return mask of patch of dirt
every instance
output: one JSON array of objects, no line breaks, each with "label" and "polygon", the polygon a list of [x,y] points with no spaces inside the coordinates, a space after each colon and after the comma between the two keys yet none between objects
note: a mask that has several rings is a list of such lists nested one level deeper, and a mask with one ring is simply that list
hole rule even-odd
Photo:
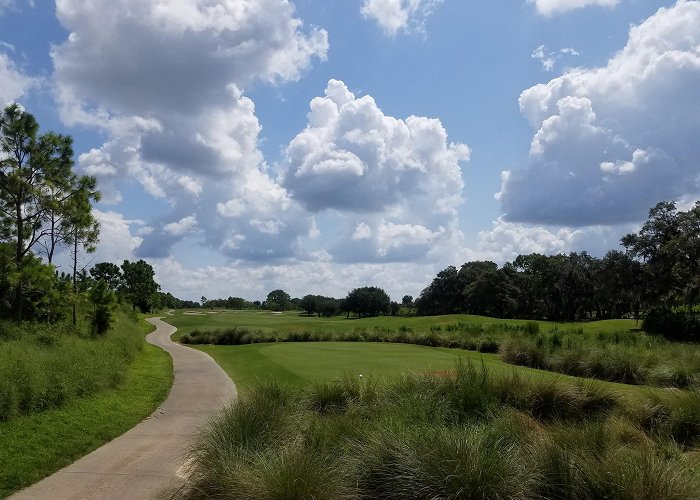
[{"label": "patch of dirt", "polygon": [[204,316],[205,314],[206,313],[190,311],[187,311],[183,313],[183,315],[198,316]]}]

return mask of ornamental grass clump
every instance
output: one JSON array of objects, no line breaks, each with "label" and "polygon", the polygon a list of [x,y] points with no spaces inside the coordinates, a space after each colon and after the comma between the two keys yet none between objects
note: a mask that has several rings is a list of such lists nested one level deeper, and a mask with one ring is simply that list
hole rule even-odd
[{"label": "ornamental grass clump", "polygon": [[269,383],[257,386],[205,426],[190,454],[191,469],[184,497],[246,499],[256,498],[385,499],[464,498],[508,499],[695,499],[700,488],[700,454],[697,448],[700,401],[696,393],[654,392],[629,400],[597,382],[493,373],[482,366],[462,362],[451,373],[409,375],[382,381],[349,373],[338,379],[300,389]]}]

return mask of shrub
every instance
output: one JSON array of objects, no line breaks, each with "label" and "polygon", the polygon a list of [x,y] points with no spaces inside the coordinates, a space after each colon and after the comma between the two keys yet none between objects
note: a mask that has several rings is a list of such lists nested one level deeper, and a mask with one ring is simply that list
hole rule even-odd
[{"label": "shrub", "polygon": [[642,323],[642,328],[647,332],[656,335],[661,335],[670,340],[677,341],[687,341],[696,342],[700,341],[700,312],[686,308],[681,308],[673,310],[657,308],[653,308],[648,311]]}]

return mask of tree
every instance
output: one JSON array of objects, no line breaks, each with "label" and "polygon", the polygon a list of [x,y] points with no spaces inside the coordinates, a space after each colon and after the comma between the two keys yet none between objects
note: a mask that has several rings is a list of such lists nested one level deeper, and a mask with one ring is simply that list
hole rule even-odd
[{"label": "tree", "polygon": [[106,282],[101,280],[96,282],[89,292],[90,300],[93,306],[92,312],[90,316],[90,321],[93,335],[102,335],[108,331],[113,321],[113,311],[116,301],[115,295]]},{"label": "tree", "polygon": [[104,281],[110,290],[114,291],[118,290],[122,283],[123,277],[119,266],[110,262],[102,262],[95,264],[89,271],[91,277],[96,281]]},{"label": "tree", "polygon": [[266,302],[268,310],[277,311],[282,311],[289,310],[291,305],[291,297],[287,293],[280,289],[278,289],[270,292],[267,296]]},{"label": "tree", "polygon": [[459,311],[463,286],[460,286],[460,282],[457,269],[453,266],[448,266],[447,268],[439,272],[428,287],[422,291],[415,304],[419,315],[430,315],[451,314]]},{"label": "tree", "polygon": [[[99,224],[92,215],[90,203],[91,199],[99,200],[99,193],[85,191],[77,194],[67,200],[67,216],[63,222],[65,234],[64,241],[71,246],[71,254],[73,266],[73,292],[77,293],[78,266],[79,254],[80,248],[84,249],[87,253],[91,253],[95,251],[99,235]],[[76,306],[74,302],[73,307],[73,323],[75,326],[77,322],[76,311]],[[84,273],[84,268],[80,270]]]},{"label": "tree", "polygon": [[125,260],[121,267],[123,278],[123,282],[120,291],[127,300],[131,303],[134,310],[138,307],[141,311],[145,312],[151,310],[153,303],[153,299],[160,287],[154,280],[154,271],[151,265],[142,260],[136,262],[132,262]]},{"label": "tree", "polygon": [[354,289],[350,292],[345,300],[344,306],[347,311],[351,311],[357,313],[359,317],[377,316],[382,313],[390,313],[390,299],[388,295],[383,289],[376,287],[362,287]]},{"label": "tree", "polygon": [[[26,112],[17,104],[10,104],[0,115],[0,150],[2,154],[0,162],[0,230],[4,238],[12,240],[14,244],[14,260],[19,269],[23,266],[23,259],[31,250],[47,233],[41,228],[48,212],[55,206],[51,200],[52,189],[66,190],[72,178],[73,154],[71,137],[49,132],[43,135],[38,134],[39,128],[38,123],[32,115]],[[23,317],[23,304],[22,287],[19,283],[15,288],[14,308],[15,318],[19,322]]]},{"label": "tree", "polygon": [[51,182],[47,182],[46,193],[47,191],[46,209],[43,219],[46,227],[42,230],[43,238],[40,242],[47,257],[48,263],[52,263],[55,251],[61,245],[70,243],[75,237],[76,231],[86,233],[88,238],[92,238],[96,240],[97,232],[93,235],[89,234],[96,224],[91,212],[91,201],[99,201],[101,195],[96,189],[96,181],[95,177],[85,176],[79,177],[72,173],[69,179],[62,180],[60,185]]},{"label": "tree", "polygon": [[649,282],[649,286],[645,294],[650,302],[665,308],[680,304],[691,307],[697,303],[700,293],[700,218],[700,201],[688,212],[678,212],[674,203],[663,201],[650,210],[648,219],[639,232],[626,235],[620,240],[631,256],[642,259]]},{"label": "tree", "polygon": [[404,295],[402,299],[402,301],[401,305],[407,308],[411,308],[415,305],[414,304],[413,296],[409,295]]},{"label": "tree", "polygon": [[307,315],[310,316],[314,315],[317,311],[318,303],[318,296],[309,294],[304,296],[301,300],[301,306],[304,311],[306,311]]}]

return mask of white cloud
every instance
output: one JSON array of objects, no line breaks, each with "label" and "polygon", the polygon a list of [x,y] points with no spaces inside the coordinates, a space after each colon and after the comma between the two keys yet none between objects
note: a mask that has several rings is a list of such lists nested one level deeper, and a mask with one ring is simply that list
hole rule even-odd
[{"label": "white cloud", "polygon": [[424,24],[426,19],[443,0],[364,0],[360,10],[364,18],[374,20],[382,29],[386,35],[393,37],[400,31],[408,32],[413,30],[421,32],[424,30]]},{"label": "white cloud", "polygon": [[336,264],[324,261],[324,256],[319,254],[319,258],[311,262],[301,262],[284,265],[236,266],[206,266],[187,268],[174,258],[157,259],[151,262],[156,273],[155,280],[166,290],[179,297],[198,301],[200,296],[215,297],[239,296],[254,300],[263,300],[271,290],[282,288],[295,298],[310,293],[343,298],[354,288],[364,286],[379,286],[386,290],[393,300],[399,301],[404,294],[417,295],[432,279],[437,271],[432,265],[408,263],[384,264]]},{"label": "white cloud", "polygon": [[553,70],[557,62],[564,56],[580,56],[579,52],[573,48],[563,48],[556,51],[551,51],[544,45],[540,45],[535,49],[531,55],[531,58],[540,61],[544,70],[548,72]]},{"label": "white cloud", "polygon": [[0,51],[0,106],[4,106],[17,100],[25,94],[29,89],[37,84],[38,80],[25,74],[6,53]]},{"label": "white cloud", "polygon": [[545,84],[537,85],[524,91],[520,98],[521,111],[536,131],[532,141],[528,168],[503,173],[501,190],[497,196],[509,221],[578,226],[621,223],[642,220],[651,206],[664,199],[675,199],[700,190],[697,159],[700,155],[700,143],[696,140],[700,132],[700,1],[680,1],[674,7],[662,9],[638,26],[631,28],[627,45],[602,67],[571,70]]},{"label": "white cloud", "polygon": [[368,225],[361,221],[356,227],[353,233],[351,238],[354,240],[368,239],[372,237],[372,229]]},{"label": "white cloud", "polygon": [[534,226],[509,222],[500,217],[492,222],[492,229],[479,231],[475,246],[461,250],[457,261],[462,262],[477,260],[492,260],[500,265],[513,260],[518,256],[536,253],[547,255],[554,255],[563,253],[587,251],[590,255],[603,256],[608,250],[620,248],[620,236],[638,230],[634,225],[597,226],[577,228],[538,225]]},{"label": "white cloud", "polygon": [[546,16],[552,16],[553,14],[562,13],[589,6],[594,6],[615,7],[619,2],[619,0],[528,0],[529,3],[534,3],[539,14]]},{"label": "white cloud", "polygon": [[103,211],[93,208],[93,214],[100,224],[100,243],[97,248],[96,252],[92,258],[93,262],[101,262],[105,261],[120,264],[126,259],[131,259],[134,251],[142,242],[142,238],[138,236],[133,236],[131,232],[131,225],[141,226],[141,221],[132,221],[124,218],[122,214],[114,211]]},{"label": "white cloud", "polygon": [[[285,169],[283,184],[293,197],[311,211],[336,214],[336,226],[342,235],[331,251],[338,259],[353,261],[402,261],[424,256],[430,251],[437,238],[451,239],[458,232],[457,213],[462,201],[463,184],[460,163],[468,160],[470,152],[466,145],[448,142],[446,132],[439,120],[413,116],[403,120],[384,115],[371,96],[355,97],[342,81],[330,80],[324,97],[316,97],[311,101],[307,127],[292,140],[285,151]],[[227,208],[237,210],[237,206]]]},{"label": "white cloud", "polygon": [[101,129],[109,136],[105,144],[79,157],[80,169],[97,176],[106,202],[120,203],[125,182],[136,181],[153,197],[165,199],[173,208],[171,213],[149,224],[158,228],[144,237],[138,256],[169,256],[169,247],[183,236],[164,229],[170,221],[196,216],[203,243],[236,259],[283,258],[294,254],[298,239],[309,233],[310,223],[286,192],[270,176],[257,143],[261,129],[252,100],[243,95],[243,89],[258,82],[274,83],[297,80],[310,68],[314,59],[324,60],[328,49],[327,32],[318,28],[305,28],[290,2],[283,0],[229,0],[221,3],[208,0],[100,0],[86,3],[79,0],[57,0],[58,21],[71,33],[66,41],[53,47],[54,77],[62,120],[69,125],[81,124]]},{"label": "white cloud", "polygon": [[192,216],[184,217],[178,221],[167,224],[163,227],[164,231],[168,233],[173,236],[182,236],[186,234],[191,233],[197,226],[197,219],[195,215],[190,215]]}]

